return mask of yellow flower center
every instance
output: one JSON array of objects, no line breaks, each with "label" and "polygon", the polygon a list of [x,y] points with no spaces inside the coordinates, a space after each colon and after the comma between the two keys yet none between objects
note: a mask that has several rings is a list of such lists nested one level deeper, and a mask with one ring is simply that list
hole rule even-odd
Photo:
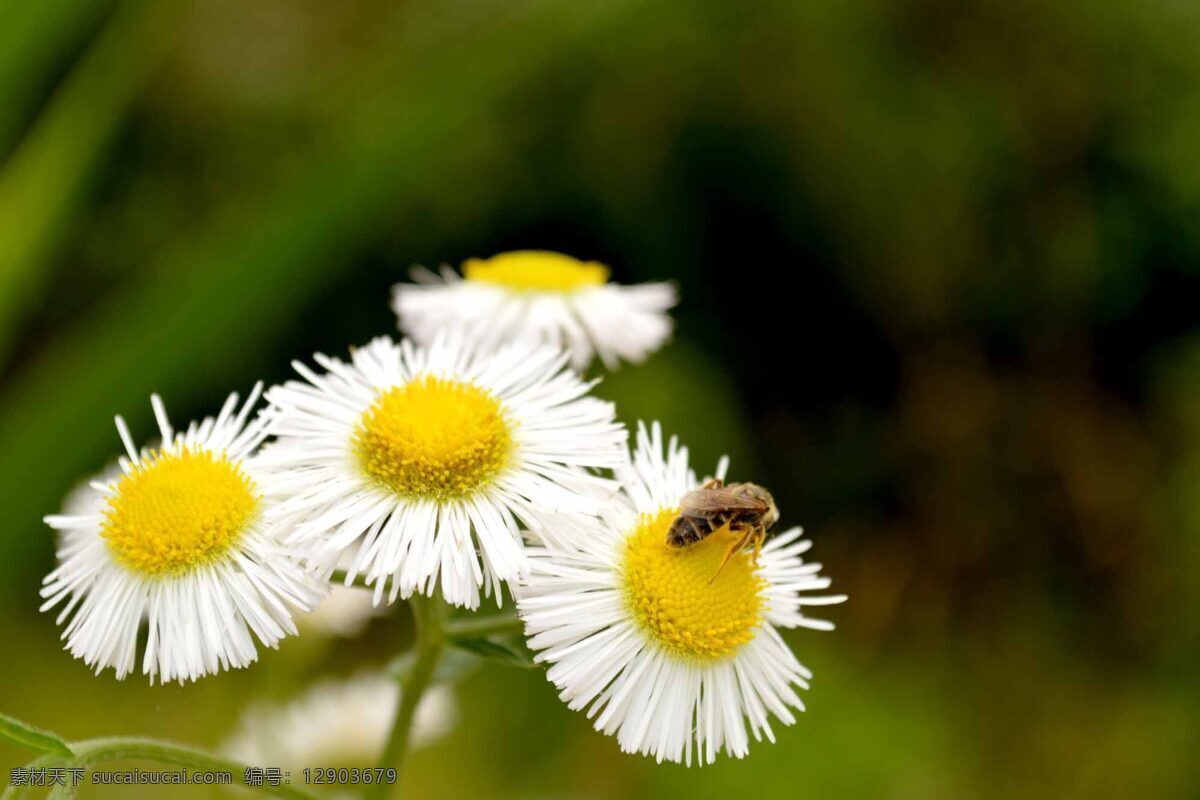
[{"label": "yellow flower center", "polygon": [[236,543],[258,512],[259,502],[255,486],[236,463],[204,450],[183,450],[177,453],[156,452],[133,471],[120,479],[104,513],[101,531],[119,562],[130,568],[150,576],[179,574],[199,565],[214,562]]},{"label": "yellow flower center", "polygon": [[463,498],[491,482],[509,462],[513,449],[511,431],[500,403],[491,393],[472,384],[431,376],[423,376],[380,393],[371,407],[363,414],[354,436],[354,448],[362,469],[372,478],[398,494],[439,500]]},{"label": "yellow flower center", "polygon": [[502,285],[515,290],[569,292],[583,287],[602,285],[607,282],[610,273],[608,267],[596,262],[583,262],[566,255],[548,251],[525,250],[503,253],[488,259],[470,259],[463,264],[464,275],[468,280]]},{"label": "yellow flower center", "polygon": [[725,554],[739,536],[723,527],[698,543],[682,548],[672,548],[666,542],[667,531],[678,510],[664,509],[653,515],[643,515],[638,526],[627,540],[624,567],[627,601],[638,623],[665,650],[679,657],[704,661],[716,660],[731,654],[740,646],[751,640],[762,616],[764,580],[757,574],[752,553],[744,550],[735,554],[716,578],[712,580]]}]

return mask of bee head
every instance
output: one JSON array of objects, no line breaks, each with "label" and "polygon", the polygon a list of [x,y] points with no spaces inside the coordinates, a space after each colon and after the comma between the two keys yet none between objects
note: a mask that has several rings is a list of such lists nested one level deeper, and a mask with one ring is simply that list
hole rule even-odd
[{"label": "bee head", "polygon": [[755,484],[747,484],[747,489],[749,494],[766,504],[767,508],[762,517],[762,525],[765,530],[771,529],[778,521],[780,516],[778,508],[770,492],[764,488]]}]

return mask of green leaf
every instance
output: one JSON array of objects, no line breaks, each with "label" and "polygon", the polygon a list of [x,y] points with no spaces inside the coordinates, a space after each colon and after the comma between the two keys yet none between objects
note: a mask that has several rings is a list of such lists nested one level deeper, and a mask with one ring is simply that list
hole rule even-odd
[{"label": "green leaf", "polygon": [[70,757],[75,755],[64,740],[56,734],[28,724],[0,713],[0,737],[16,744],[21,745],[43,752]]},{"label": "green leaf", "polygon": [[541,666],[534,661],[532,653],[519,641],[511,641],[496,637],[486,638],[455,638],[451,640],[451,646],[484,659],[509,666],[531,669]]}]

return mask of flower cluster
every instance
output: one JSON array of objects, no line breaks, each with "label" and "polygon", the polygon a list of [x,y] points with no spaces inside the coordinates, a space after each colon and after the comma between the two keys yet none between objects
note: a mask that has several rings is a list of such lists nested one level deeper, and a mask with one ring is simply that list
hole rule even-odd
[{"label": "flower cluster", "polygon": [[[790,725],[810,676],[781,637],[780,629],[833,627],[803,614],[803,607],[841,602],[844,596],[819,594],[830,582],[801,557],[809,544],[795,527],[776,534],[758,499],[715,510],[706,526],[692,521],[687,545],[673,544],[683,499],[700,486],[684,448],[654,425],[638,429],[632,454],[613,405],[592,395],[594,382],[580,376],[596,356],[607,366],[642,360],[670,336],[675,290],[669,283],[626,287],[609,283],[607,267],[553,253],[522,251],[465,263],[462,273],[417,273],[418,284],[397,286],[393,301],[406,339],[377,338],[342,359],[320,354],[293,365],[298,378],[266,390],[257,385],[243,403],[233,394],[216,415],[176,430],[157,395],[151,399],[160,439],[139,449],[121,417],[116,422],[125,453],[114,467],[71,495],[62,513],[45,518],[60,533],[57,566],[44,580],[44,609],[56,609],[68,650],[98,672],[111,667],[120,679],[137,667],[139,632],[146,630],[140,669],[153,682],[183,682],[254,662],[258,643],[273,648],[307,619],[340,633],[359,629],[372,609],[418,594],[471,610],[513,596],[531,648],[567,704],[586,713],[625,750],[665,760],[710,763],[721,750],[742,758],[751,736],[773,738],[770,717]],[[395,682],[375,677],[344,691],[327,686],[312,696],[304,717],[349,696],[378,722],[362,750],[379,749]],[[265,725],[281,740],[297,712],[250,715],[242,740]],[[339,593],[365,590],[371,601],[364,612]],[[309,615],[335,587],[337,610]]]}]

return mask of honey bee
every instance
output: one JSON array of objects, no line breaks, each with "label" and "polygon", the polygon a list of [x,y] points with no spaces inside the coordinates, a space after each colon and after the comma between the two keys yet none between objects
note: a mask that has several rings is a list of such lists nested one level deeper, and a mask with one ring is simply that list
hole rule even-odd
[{"label": "honey bee", "polygon": [[666,540],[668,546],[679,549],[694,545],[727,525],[732,532],[742,534],[728,550],[710,581],[714,581],[735,553],[753,542],[756,555],[779,517],[778,509],[771,494],[763,487],[750,483],[736,483],[725,485],[721,479],[711,478],[698,488],[687,493],[680,501],[680,511],[669,527]]}]

